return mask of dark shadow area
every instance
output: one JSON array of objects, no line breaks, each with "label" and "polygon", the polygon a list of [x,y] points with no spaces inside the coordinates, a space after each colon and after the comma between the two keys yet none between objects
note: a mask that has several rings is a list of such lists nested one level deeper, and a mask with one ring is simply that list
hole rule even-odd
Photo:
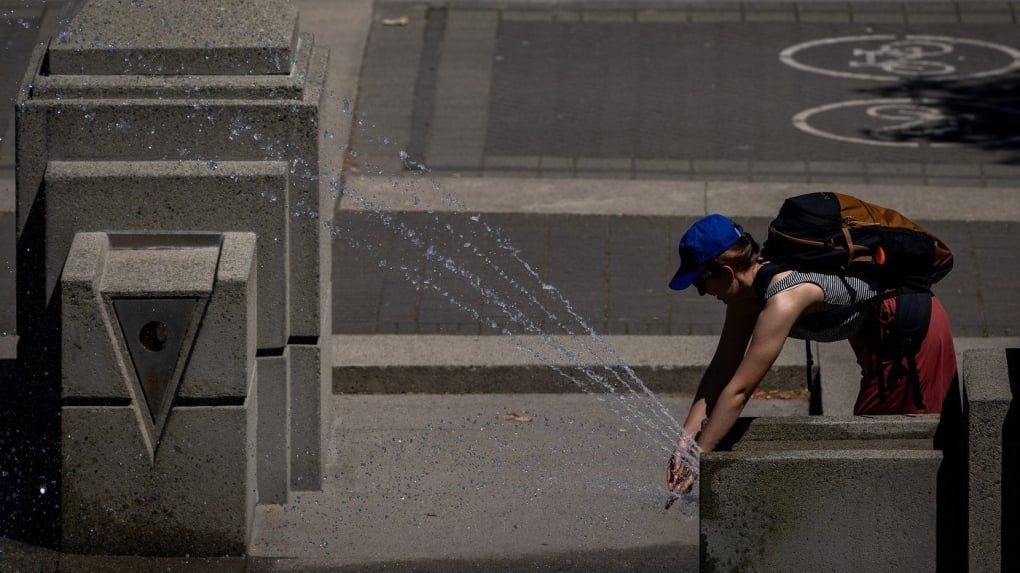
[{"label": "dark shadow area", "polygon": [[1003,426],[1002,479],[1002,571],[1020,571],[1020,491],[1017,485],[1020,481],[1020,412],[1016,398],[1020,393],[1020,348],[1006,349],[1006,357],[1010,390],[1012,398]]},{"label": "dark shadow area", "polygon": [[[699,547],[684,545],[667,545],[638,548],[534,555],[508,556],[504,559],[420,560],[415,561],[370,563],[338,567],[300,567],[288,566],[284,570],[302,573],[373,573],[377,572],[400,573],[533,573],[571,571],[582,571],[588,573],[652,573],[656,572],[685,573],[697,573]],[[275,561],[256,561],[249,563],[248,573],[271,573],[277,570]]]},{"label": "dark shadow area", "polygon": [[806,383],[809,394],[809,415],[824,415],[823,406],[823,397],[820,368],[816,368],[811,349],[811,341],[805,341],[806,355]]},{"label": "dark shadow area", "polygon": [[52,294],[48,306],[46,299],[45,263],[45,191],[40,189],[35,198],[27,223],[17,242],[18,310],[18,333],[17,365],[5,364],[0,382],[0,454],[12,463],[3,466],[12,469],[9,476],[0,476],[0,535],[41,547],[58,548],[60,543],[61,397],[60,296],[59,283]]},{"label": "dark shadow area", "polygon": [[937,553],[936,557],[937,571],[947,573],[967,571],[967,465],[963,403],[961,386],[957,375],[953,381],[945,402],[934,439],[934,447],[944,453],[936,479],[936,531]]},{"label": "dark shadow area", "polygon": [[180,557],[101,556],[62,554],[31,546],[26,546],[0,538],[0,553],[8,559],[0,564],[0,570],[9,571],[5,566],[11,566],[13,571],[100,571],[114,573],[164,573],[168,571],[183,573],[383,573],[536,573],[570,571],[590,573],[698,573],[698,547],[682,545],[649,546],[638,548],[538,555],[510,555],[502,559],[424,559],[409,561],[387,561],[339,566],[315,565],[302,566],[293,559],[256,557],[226,557],[218,558]]},{"label": "dark shadow area", "polygon": [[[10,475],[0,475],[0,535],[42,547],[58,548],[60,538],[60,479],[61,457],[60,428],[60,392],[59,373],[60,348],[55,345],[40,345],[29,361],[17,365],[5,360],[0,375],[4,379],[0,383],[0,411],[4,412],[0,427],[0,462],[6,468],[14,468]],[[19,356],[26,351],[25,337],[19,340]],[[27,364],[50,365],[32,368]]]},{"label": "dark shadow area", "polygon": [[999,163],[1020,165],[1020,69],[1011,72],[984,78],[934,81],[914,79],[896,84],[857,90],[870,96],[898,100],[910,99],[912,103],[893,103],[868,110],[882,117],[881,125],[860,130],[868,138],[893,142],[913,142],[926,145],[953,145],[985,151],[1009,152],[1006,158]]},{"label": "dark shadow area", "polygon": [[757,417],[742,416],[738,418],[734,425],[726,436],[721,440],[716,448],[716,451],[732,451],[735,446],[744,436],[757,418]]}]

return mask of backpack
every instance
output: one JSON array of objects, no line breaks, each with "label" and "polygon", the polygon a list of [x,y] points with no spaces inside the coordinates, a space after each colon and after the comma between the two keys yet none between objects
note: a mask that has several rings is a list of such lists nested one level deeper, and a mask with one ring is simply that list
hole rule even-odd
[{"label": "backpack", "polygon": [[[886,341],[875,351],[887,357],[901,357],[906,360],[915,403],[918,408],[924,408],[914,357],[926,337],[931,314],[931,286],[946,276],[953,268],[953,256],[947,244],[896,211],[840,193],[816,192],[785,199],[775,220],[770,223],[762,254],[770,263],[756,280],[756,288],[763,292],[772,276],[783,269],[806,270],[835,273],[852,273],[872,279],[887,292],[871,303],[874,312],[885,298],[896,297],[897,310],[892,328],[894,340]],[[884,399],[885,384],[880,369],[879,396]],[[810,374],[812,360],[808,343],[809,389],[813,381]]]},{"label": "backpack", "polygon": [[953,254],[945,243],[895,210],[869,203],[845,194],[826,192],[816,192],[785,199],[777,216],[769,225],[768,236],[763,246],[763,258],[791,268],[835,272],[848,272],[871,277],[886,288],[910,288],[916,290],[928,290],[953,268]]}]

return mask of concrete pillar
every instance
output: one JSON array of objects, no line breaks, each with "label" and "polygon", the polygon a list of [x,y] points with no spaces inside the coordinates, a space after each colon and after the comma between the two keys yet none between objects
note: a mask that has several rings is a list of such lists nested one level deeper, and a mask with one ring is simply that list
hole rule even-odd
[{"label": "concrete pillar", "polygon": [[[284,0],[87,0],[65,29],[36,51],[17,99],[18,397],[19,464],[24,475],[23,525],[46,531],[32,540],[60,539],[54,494],[59,490],[59,457],[52,453],[62,442],[58,419],[63,400],[60,377],[63,359],[96,370],[87,354],[72,351],[81,340],[62,335],[60,274],[76,233],[183,232],[201,233],[254,232],[258,298],[255,352],[259,361],[272,363],[258,383],[287,402],[266,407],[267,417],[257,423],[275,449],[264,451],[264,466],[285,464],[286,494],[279,491],[280,472],[266,481],[266,499],[282,503],[291,491],[319,489],[321,476],[321,397],[329,390],[330,352],[322,352],[330,333],[330,226],[334,199],[319,169],[319,151],[328,139],[321,129],[320,111],[328,54],[309,34],[299,33],[296,9]],[[192,358],[200,363],[216,362],[221,349],[200,347]]]},{"label": "concrete pillar", "polygon": [[153,555],[219,555],[245,553],[256,500],[256,304],[255,235],[250,233],[202,234],[126,234],[82,233],[75,236],[61,278],[63,358],[61,425],[62,449],[61,488],[62,548],[73,553]]},{"label": "concrete pillar", "polygon": [[1020,426],[1013,401],[1020,389],[1020,348],[971,350],[965,353],[963,363],[964,413],[966,438],[967,485],[968,565],[971,572],[1013,571],[1020,568],[1020,464]]}]

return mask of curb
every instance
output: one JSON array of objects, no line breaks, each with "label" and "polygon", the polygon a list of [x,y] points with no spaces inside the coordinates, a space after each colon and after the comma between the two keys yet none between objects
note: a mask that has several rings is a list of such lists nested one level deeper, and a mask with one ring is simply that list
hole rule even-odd
[{"label": "curb", "polygon": [[[977,187],[883,186],[855,184],[774,183],[752,182],[637,180],[504,178],[498,177],[448,177],[426,178],[410,175],[402,177],[364,176],[348,178],[345,183],[347,194],[364,198],[380,209],[403,212],[467,212],[573,215],[670,216],[696,216],[719,212],[734,218],[775,217],[784,198],[815,191],[837,191],[898,210],[914,221],[1014,222],[1020,219],[1020,202],[1015,200],[1015,190],[1009,188]],[[360,202],[339,198],[337,211],[358,211],[363,209]]]},{"label": "curb", "polygon": [[[694,393],[719,339],[714,336],[660,336],[626,335],[598,337],[509,336],[417,335],[333,335],[333,394],[382,393],[540,393],[607,392],[610,388],[639,389],[642,382],[651,392]],[[784,350],[760,387],[763,391],[798,391],[805,386],[805,359],[802,341],[792,341]],[[604,385],[586,372],[596,375],[607,374]],[[628,374],[625,367],[632,369],[636,379]]]}]

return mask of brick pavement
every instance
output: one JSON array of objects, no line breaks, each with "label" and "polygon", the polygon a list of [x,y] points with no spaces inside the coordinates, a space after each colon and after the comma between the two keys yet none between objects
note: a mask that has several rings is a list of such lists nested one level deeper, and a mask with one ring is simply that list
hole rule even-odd
[{"label": "brick pavement", "polygon": [[[606,332],[714,333],[722,313],[719,303],[667,292],[665,282],[675,265],[674,242],[691,217],[648,216],[485,214],[482,219],[501,229],[521,251],[521,257],[540,273],[541,282],[517,272],[513,275],[543,302],[551,300],[551,292],[540,287],[543,282],[557,286],[594,328]],[[962,185],[1010,185],[1018,179],[1010,165],[959,163],[858,164],[852,161],[730,162],[699,157],[661,159],[568,157],[552,155],[489,154],[478,166],[479,175],[649,177],[701,180],[849,181],[876,184],[886,181]],[[429,257],[381,234],[365,213],[341,213],[334,250],[338,264],[334,266],[335,329],[339,332],[484,332],[481,320],[463,318],[472,314],[450,306],[444,295],[410,286],[399,267],[401,262],[418,281],[438,279],[422,270]],[[950,309],[958,335],[1009,335],[1019,315],[1013,296],[1017,258],[1010,248],[1016,223],[934,221],[929,225],[960,254],[960,267],[938,288]],[[990,20],[1002,24],[1017,13],[1016,2],[992,4],[940,3],[799,4],[798,21],[856,22],[971,23]],[[355,147],[371,160],[373,143],[388,154],[378,167],[390,174],[400,172],[390,152],[406,143],[412,151],[427,149],[432,114],[415,113],[405,100],[392,99],[393,107],[366,120],[375,131],[363,132]],[[477,273],[494,273],[492,262],[463,254],[472,252],[464,243],[482,244],[487,258],[496,239],[484,232],[440,243],[434,238],[449,235],[444,226],[472,225],[468,216],[441,215],[436,221],[428,213],[398,214],[442,247],[449,243],[462,251],[455,259]],[[376,84],[379,103],[423,89],[457,91],[438,70],[429,70],[409,52],[414,46],[398,49],[390,56],[418,72],[414,78],[394,68],[377,76],[394,84]],[[336,524],[351,511],[345,502],[338,514],[324,513],[316,498],[292,513],[313,531],[295,536],[294,546],[318,557],[343,547],[350,537],[339,536],[326,545],[323,532],[338,532]],[[683,22],[732,22],[734,10],[715,4],[668,10]],[[761,3],[739,13],[746,21],[789,21],[788,4]],[[493,515],[509,506],[497,496],[498,507],[457,519],[458,524],[478,532],[489,531]],[[466,306],[483,316],[497,312],[466,287],[453,292],[470,301]],[[362,411],[373,421],[393,419],[393,401],[384,398],[377,408]],[[613,19],[611,11],[577,15],[577,10],[557,10],[555,18]],[[663,568],[686,565],[694,571],[696,555],[691,551],[663,564]],[[589,488],[582,490],[573,508],[597,510]],[[102,557],[81,562],[51,561],[58,567],[97,568]],[[496,401],[469,404],[464,418],[495,408]],[[347,237],[378,246],[378,253],[350,248]],[[243,570],[248,563],[213,563],[211,569]],[[287,560],[280,568],[291,571],[309,567],[303,560]],[[569,396],[536,400],[553,411]],[[764,219],[757,217],[743,222],[760,237]],[[654,554],[625,555],[628,564],[664,554],[657,548]],[[505,563],[505,570],[533,570],[536,563]],[[438,31],[421,28],[423,48]],[[521,264],[502,256],[495,262],[517,270]],[[192,559],[172,564],[199,569],[204,564]],[[517,18],[535,17],[536,10],[524,5]],[[563,567],[588,565],[573,554]],[[411,397],[409,410],[423,412],[419,398]],[[496,278],[500,288],[517,289],[507,278]],[[453,131],[456,136],[477,137],[477,133]],[[335,562],[311,568],[336,570]],[[368,75],[362,94],[372,93]],[[419,564],[405,563],[404,570],[420,569]],[[378,569],[402,570],[389,562]],[[130,568],[137,562],[118,561],[119,566]],[[569,541],[561,529],[551,535]],[[514,289],[511,299],[528,297]],[[405,4],[399,11],[421,10]],[[399,481],[384,479],[377,483],[388,485]],[[448,6],[454,10],[468,5],[455,3]],[[391,494],[372,499],[396,500]],[[406,466],[399,466],[400,475],[407,477]],[[565,467],[558,456],[553,467]],[[590,461],[590,449],[580,451]],[[390,546],[387,556],[398,559]],[[347,499],[335,492],[334,501]],[[418,529],[416,521],[405,531]],[[505,184],[493,192],[506,192]]]},{"label": "brick pavement", "polygon": [[[676,266],[675,242],[695,217],[568,215],[482,214],[479,223],[462,214],[397,213],[389,228],[368,212],[339,211],[337,225],[344,236],[357,236],[366,244],[356,248],[339,238],[334,244],[333,327],[336,334],[491,334],[503,329],[526,334],[529,320],[544,332],[583,331],[581,323],[570,318],[555,292],[543,288],[544,283],[556,287],[585,323],[601,334],[653,334],[694,335],[719,334],[724,305],[691,292],[671,293],[666,285]],[[935,288],[951,316],[955,335],[965,337],[1016,336],[1020,318],[1020,303],[1015,296],[1016,271],[1020,258],[1010,246],[1020,223],[1002,222],[918,221],[947,242],[956,254],[956,269]],[[764,239],[768,218],[751,218],[740,221],[754,236]],[[511,321],[498,309],[497,297],[525,315],[525,320]],[[435,249],[434,259],[405,238],[409,232]],[[519,262],[508,255],[499,241],[519,250]],[[446,271],[447,259],[469,276]],[[539,276],[533,278],[520,261],[526,262]],[[403,234],[388,230],[403,222]],[[471,286],[471,277],[478,277],[480,288]],[[508,277],[501,277],[495,268],[506,269]],[[557,317],[553,320],[535,301]],[[498,231],[487,232],[481,221]],[[487,318],[494,318],[499,327],[492,326]]]},{"label": "brick pavement", "polygon": [[[596,5],[516,3],[495,7],[473,3],[418,4],[379,1],[368,40],[356,112],[363,121],[353,129],[348,172],[400,178],[399,148],[426,162],[437,176],[493,177],[493,193],[512,193],[514,178],[561,178],[850,184],[887,188],[894,196],[901,185],[1011,188],[1020,185],[1015,144],[896,147],[850,145],[794,134],[788,120],[802,107],[834,98],[888,96],[917,85],[824,78],[782,66],[777,56],[782,47],[818,37],[869,34],[942,34],[985,39],[1014,50],[1020,3],[951,2],[815,3],[611,3]],[[578,321],[564,321],[564,307],[543,283],[557,287],[587,325],[605,334],[718,334],[722,306],[688,293],[670,293],[665,285],[675,266],[674,243],[693,217],[577,215],[486,213],[485,220],[508,236],[540,278],[492,281],[536,324],[507,325],[498,308],[459,278],[432,270],[443,266],[390,235],[369,254],[340,241],[334,246],[334,332],[345,334],[386,333],[492,333],[506,327],[513,331],[579,329]],[[958,267],[937,289],[951,314],[957,336],[1012,336],[1020,311],[1012,296],[1014,257],[1006,247],[1017,224],[941,220],[924,222],[956,250]],[[408,213],[397,216],[481,280],[500,279],[491,267],[522,269],[518,261],[503,261],[490,236],[463,216]],[[999,102],[1006,109],[1017,110],[1016,94],[989,84],[941,82],[933,94]],[[371,242],[382,232],[369,214],[341,210],[338,221],[343,234]],[[444,245],[448,224],[485,253],[488,261],[457,245]],[[970,52],[959,44],[959,58],[999,66],[1001,54]],[[756,218],[744,223],[761,238],[767,219]],[[382,19],[408,15],[408,26],[383,26]],[[769,117],[776,115],[786,130],[770,131]],[[684,111],[691,101],[713,103],[702,110]],[[997,133],[995,126],[979,125],[987,139]],[[1009,84],[1016,70],[994,80]]]},{"label": "brick pavement", "polygon": [[[754,2],[651,4],[616,3],[593,6],[531,3],[492,7],[471,3],[419,4],[380,1],[366,52],[356,110],[373,129],[356,129],[352,142],[361,155],[361,171],[399,172],[394,147],[405,148],[440,174],[471,176],[657,178],[670,180],[1003,186],[1020,184],[1014,142],[1008,141],[1019,120],[1016,97],[1001,89],[1016,77],[1016,68],[1006,67],[982,81],[883,82],[808,73],[779,63],[782,49],[818,37],[940,35],[997,43],[1004,51],[1016,50],[1017,3],[936,3]],[[923,97],[930,101],[927,111],[951,121],[974,117],[957,147],[898,141],[851,146],[795,132],[789,121],[800,113],[842,100],[867,101]],[[862,118],[836,113],[819,120],[840,137],[869,140],[866,130],[885,128],[853,124]],[[984,51],[966,43],[956,45],[961,75],[968,66],[1000,66],[1003,50]],[[382,26],[384,17],[410,16],[407,27]],[[997,102],[1001,109],[976,106],[960,102]],[[824,65],[848,65],[832,54]]]}]

